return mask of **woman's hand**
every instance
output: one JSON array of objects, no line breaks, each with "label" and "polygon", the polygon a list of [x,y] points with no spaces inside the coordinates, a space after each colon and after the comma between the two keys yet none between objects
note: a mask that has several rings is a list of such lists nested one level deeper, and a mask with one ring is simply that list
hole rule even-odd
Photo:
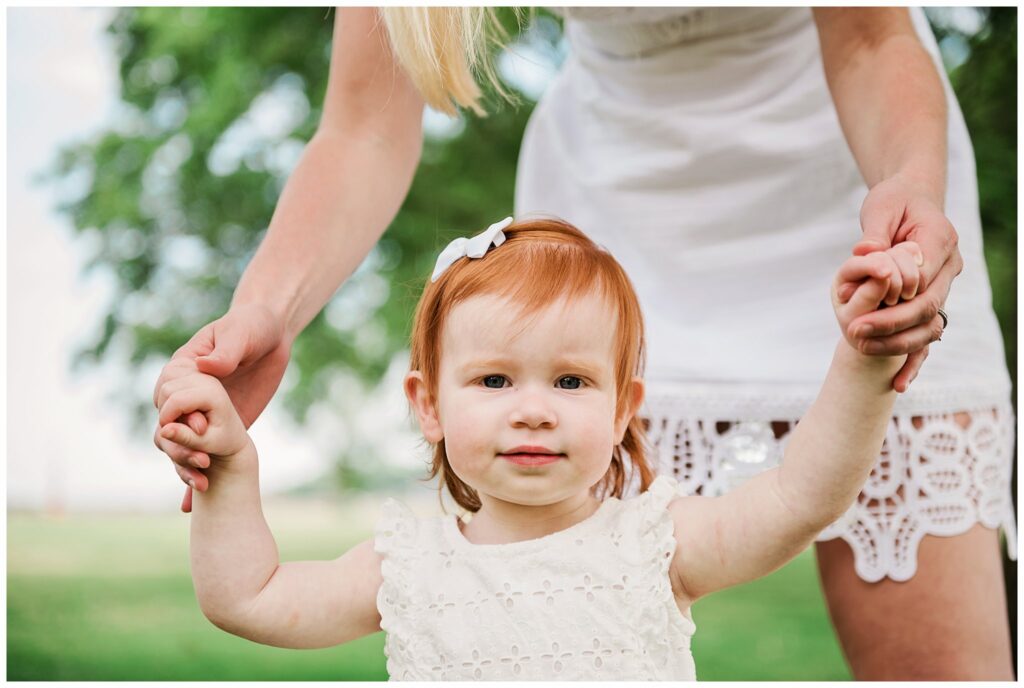
[{"label": "woman's hand", "polygon": [[[289,359],[291,341],[285,338],[283,325],[267,308],[256,305],[233,306],[223,317],[206,325],[175,353],[160,374],[154,389],[154,404],[158,410],[163,406],[174,387],[174,381],[188,375],[203,373],[219,378],[245,427],[249,427],[264,409],[279,386]],[[180,477],[187,485],[191,480],[197,490],[206,491],[209,482],[201,470],[210,466],[210,456],[205,452],[195,450],[161,436],[159,424],[154,435],[155,445],[171,458]],[[200,435],[206,431],[209,420],[200,412],[191,412],[175,420]],[[187,488],[181,506],[183,512],[191,512],[191,489]]]},{"label": "woman's hand", "polygon": [[[928,345],[941,337],[943,320],[937,311],[944,306],[952,281],[963,269],[963,260],[957,247],[958,237],[952,225],[934,201],[905,180],[896,175],[872,187],[864,201],[860,217],[864,238],[854,246],[853,255],[862,256],[887,249],[908,240],[916,243],[921,253],[920,280],[917,296],[901,303],[891,289],[884,300],[888,307],[860,316],[850,324],[849,333],[856,341],[855,348],[871,355],[888,355],[909,354],[907,361],[893,380],[893,389],[904,393],[917,374],[928,352]],[[840,302],[845,303],[856,290],[856,283],[843,283],[836,292]]]}]

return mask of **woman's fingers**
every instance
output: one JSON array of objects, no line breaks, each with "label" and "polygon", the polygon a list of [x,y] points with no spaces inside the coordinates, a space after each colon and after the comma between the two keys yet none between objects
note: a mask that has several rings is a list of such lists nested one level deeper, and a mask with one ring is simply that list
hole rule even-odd
[{"label": "woman's fingers", "polygon": [[942,329],[942,319],[937,315],[932,321],[896,333],[885,337],[875,337],[857,342],[860,352],[870,355],[888,355],[892,356],[912,353],[940,339]]},{"label": "woman's fingers", "polygon": [[192,490],[191,486],[186,486],[181,505],[180,506],[180,510],[184,513],[190,513],[192,509]]},{"label": "woman's fingers", "polygon": [[953,226],[945,216],[940,213],[934,213],[928,217],[928,223],[922,222],[919,229],[911,234],[919,245],[924,258],[921,268],[922,276],[922,289],[927,288],[945,270],[952,269],[954,278],[962,269],[963,263],[958,247],[958,236]]},{"label": "woman's fingers", "polygon": [[199,471],[175,464],[175,469],[180,479],[187,485],[193,486],[202,493],[208,489],[208,479]]},{"label": "woman's fingers", "polygon": [[925,346],[924,348],[909,354],[904,364],[893,380],[893,389],[899,393],[905,393],[916,377],[924,361],[928,357],[929,347]]}]

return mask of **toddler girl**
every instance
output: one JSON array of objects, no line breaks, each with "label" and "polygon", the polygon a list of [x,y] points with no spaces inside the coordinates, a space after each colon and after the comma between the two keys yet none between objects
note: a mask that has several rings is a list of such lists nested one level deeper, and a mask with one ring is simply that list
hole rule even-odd
[{"label": "toddler girl", "polygon": [[[335,560],[279,563],[275,542],[261,512],[256,451],[219,380],[199,373],[166,383],[159,393],[161,436],[210,455],[209,491],[194,494],[190,550],[195,591],[204,614],[220,628],[258,642],[295,649],[331,646],[384,629],[390,677],[397,679],[695,679],[690,644],[695,628],[689,609],[703,595],[765,575],[793,558],[853,502],[879,451],[895,395],[890,382],[906,358],[862,356],[841,337],[819,397],[791,435],[783,463],[720,497],[681,496],[670,476],[651,479],[638,412],[643,401],[643,319],[631,283],[613,257],[569,224],[550,219],[512,224],[509,218],[471,239],[457,238],[442,253],[416,311],[405,391],[426,440],[435,446],[432,469],[467,515],[421,519],[393,500],[386,501],[375,536]],[[831,300],[843,333],[854,318],[877,308],[888,294],[916,294],[920,251],[908,241],[885,252],[850,258],[838,271]],[[195,410],[204,412],[209,425],[201,435],[173,420]],[[841,282],[861,282],[852,295],[835,293]],[[638,486],[639,497],[620,499],[629,484]]]}]

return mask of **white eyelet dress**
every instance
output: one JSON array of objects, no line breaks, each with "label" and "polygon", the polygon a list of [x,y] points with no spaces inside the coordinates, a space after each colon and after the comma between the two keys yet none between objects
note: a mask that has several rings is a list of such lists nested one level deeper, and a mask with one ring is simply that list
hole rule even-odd
[{"label": "white eyelet dress", "polygon": [[666,508],[678,491],[676,481],[660,476],[645,493],[629,500],[606,499],[591,517],[565,530],[541,538],[502,545],[473,545],[461,534],[454,514],[423,520],[395,500],[385,502],[376,531],[375,550],[384,556],[377,604],[386,638],[387,669],[391,680],[696,680],[689,642],[696,628],[688,612],[684,615],[676,605],[669,578],[669,566],[676,547],[671,516]]},{"label": "white eyelet dress", "polygon": [[[861,235],[859,212],[867,191],[840,127],[824,76],[816,29],[809,8],[599,8],[562,9],[571,53],[533,112],[521,149],[516,186],[516,217],[557,216],[575,224],[619,259],[638,291],[648,336],[646,418],[659,472],[675,476],[687,494],[719,495],[780,460],[791,428],[817,396],[839,336],[828,293],[835,273]],[[853,547],[857,574],[866,581],[910,579],[916,569],[918,544],[924,535],[957,535],[977,524],[1005,529],[1013,557],[1016,537],[1010,485],[1014,428],[1009,379],[983,255],[974,158],[966,127],[923,12],[910,11],[921,40],[939,67],[949,106],[947,215],[958,232],[964,267],[945,304],[951,322],[908,392],[897,400],[880,459],[855,505],[818,539],[844,538]]]}]

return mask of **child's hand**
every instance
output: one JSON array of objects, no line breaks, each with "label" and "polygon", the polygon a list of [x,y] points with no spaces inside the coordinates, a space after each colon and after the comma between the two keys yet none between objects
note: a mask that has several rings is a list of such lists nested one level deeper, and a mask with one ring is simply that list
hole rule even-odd
[{"label": "child's hand", "polygon": [[[243,450],[250,442],[244,426],[227,393],[220,381],[215,377],[196,372],[166,383],[164,391],[169,393],[159,410],[160,436],[191,449],[207,453],[212,460],[231,456]],[[202,434],[197,434],[187,425],[174,421],[182,416],[196,411],[204,413],[209,425]]]},{"label": "child's hand", "polygon": [[[886,305],[894,305],[902,299],[909,300],[915,297],[921,280],[920,261],[921,252],[917,244],[910,240],[886,250],[849,258],[840,268],[832,285],[832,303],[843,334],[849,344],[856,349],[865,342],[856,338],[850,326],[855,319]],[[849,283],[858,284],[850,293]]]}]

